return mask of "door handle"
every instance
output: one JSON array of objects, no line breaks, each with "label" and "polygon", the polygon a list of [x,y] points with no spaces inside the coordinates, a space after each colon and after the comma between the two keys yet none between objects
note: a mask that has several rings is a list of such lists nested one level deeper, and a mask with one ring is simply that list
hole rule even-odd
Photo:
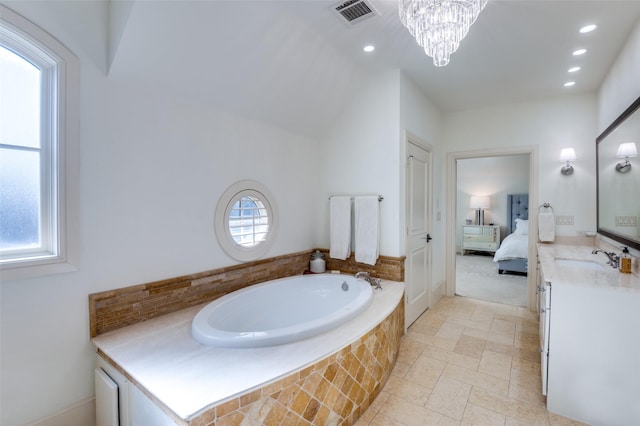
[{"label": "door handle", "polygon": [[422,238],[428,243],[432,240],[432,237],[428,234],[427,233],[426,237]]}]

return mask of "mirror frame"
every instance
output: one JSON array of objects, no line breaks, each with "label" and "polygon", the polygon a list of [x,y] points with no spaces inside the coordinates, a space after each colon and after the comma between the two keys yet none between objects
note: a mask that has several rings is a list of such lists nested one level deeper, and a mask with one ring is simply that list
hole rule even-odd
[{"label": "mirror frame", "polygon": [[632,240],[623,235],[604,230],[600,228],[600,215],[599,202],[600,198],[599,183],[600,178],[599,173],[599,156],[598,147],[601,142],[621,124],[634,113],[640,109],[640,96],[606,129],[596,138],[596,200],[597,222],[597,231],[598,233],[627,246],[640,250],[640,243],[636,240]]}]

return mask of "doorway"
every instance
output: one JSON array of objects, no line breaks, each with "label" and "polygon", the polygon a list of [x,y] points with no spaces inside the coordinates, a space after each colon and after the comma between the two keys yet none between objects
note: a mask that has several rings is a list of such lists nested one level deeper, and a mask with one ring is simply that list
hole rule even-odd
[{"label": "doorway", "polygon": [[[528,184],[529,206],[538,206],[537,184],[538,180],[538,147],[532,146],[530,147],[521,147],[496,150],[484,150],[447,153],[447,195],[446,256],[446,296],[454,296],[456,292],[456,257],[458,250],[457,237],[459,233],[457,220],[458,192],[458,160],[519,155],[528,156]],[[529,262],[527,267],[526,300],[527,307],[531,310],[535,309],[536,262]],[[528,259],[535,259],[537,238],[529,238],[528,245]],[[537,215],[532,214],[529,219],[529,227],[531,235],[537,235]],[[466,217],[461,218],[466,221]]]},{"label": "doorway", "polygon": [[[456,188],[456,271],[455,294],[466,297],[515,306],[527,307],[527,277],[521,273],[500,273],[497,259],[516,241],[526,250],[527,240],[510,238],[506,240],[507,245],[500,250],[501,244],[511,232],[508,204],[508,196],[512,194],[529,194],[529,154],[516,154],[512,155],[457,159]],[[478,205],[482,205],[483,209],[477,209]]]}]

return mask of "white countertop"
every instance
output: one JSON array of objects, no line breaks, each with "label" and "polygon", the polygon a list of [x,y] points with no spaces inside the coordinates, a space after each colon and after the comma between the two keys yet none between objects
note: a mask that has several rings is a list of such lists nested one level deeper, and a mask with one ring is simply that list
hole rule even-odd
[{"label": "white countertop", "polygon": [[[553,284],[564,284],[571,285],[603,287],[625,291],[640,292],[640,276],[636,270],[629,274],[623,273],[607,264],[608,258],[602,253],[595,254],[591,252],[597,247],[591,246],[548,244],[538,243],[538,255],[544,274],[545,279]],[[563,259],[588,261],[600,263],[604,268],[598,270],[568,266],[561,266],[556,263],[555,259]]]},{"label": "white countertop", "polygon": [[232,349],[208,347],[197,342],[191,336],[191,322],[195,315],[204,305],[186,309],[98,336],[93,339],[94,345],[106,354],[144,388],[182,419],[188,420],[202,410],[275,380],[314,363],[324,358],[354,341],[376,326],[394,310],[403,295],[404,283],[382,281],[383,290],[374,292],[373,302],[361,315],[333,330],[295,343],[254,349]]}]

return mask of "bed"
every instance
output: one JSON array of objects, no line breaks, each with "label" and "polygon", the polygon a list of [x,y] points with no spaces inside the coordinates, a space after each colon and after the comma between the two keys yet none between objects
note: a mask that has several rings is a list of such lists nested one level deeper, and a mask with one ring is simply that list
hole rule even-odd
[{"label": "bed", "polygon": [[507,197],[507,235],[494,255],[494,262],[498,262],[498,273],[502,274],[506,272],[526,275],[528,264],[528,227],[529,205],[528,194],[509,194]]}]

